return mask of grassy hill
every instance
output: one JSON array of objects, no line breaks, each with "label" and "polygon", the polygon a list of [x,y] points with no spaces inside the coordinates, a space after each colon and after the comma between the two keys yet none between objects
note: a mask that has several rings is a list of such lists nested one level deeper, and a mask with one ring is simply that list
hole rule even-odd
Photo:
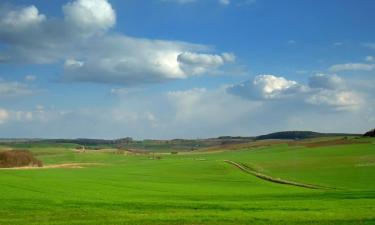
[{"label": "grassy hill", "polygon": [[[104,149],[100,151],[79,152],[70,146],[52,145],[36,145],[27,147],[47,166],[42,169],[0,169],[0,224],[180,224],[272,224],[375,224],[375,138],[353,138],[347,139],[331,137],[294,141],[258,141],[243,146],[233,151],[229,144],[222,151],[165,153],[156,154],[123,152],[113,149]],[[251,170],[278,179],[327,187],[330,189],[313,189],[271,182],[255,176],[225,162],[225,159],[240,163]],[[5,143],[0,149],[10,149]]]},{"label": "grassy hill", "polygon": [[131,149],[154,151],[168,151],[172,150],[183,151],[192,151],[204,148],[213,147],[236,144],[242,144],[252,142],[256,140],[262,140],[275,139],[290,140],[314,138],[345,136],[349,137],[356,136],[361,136],[358,134],[336,133],[321,133],[309,131],[284,131],[253,137],[229,136],[223,136],[215,138],[199,139],[183,139],[161,140],[146,139],[144,140],[135,140],[129,137],[125,138],[111,140],[99,139],[77,138],[79,139],[0,139],[0,144],[3,143],[18,148],[26,148],[34,146],[46,146],[53,145],[68,146],[76,148],[80,148],[84,145],[87,150],[96,150],[108,148]]},{"label": "grassy hill", "polygon": [[277,132],[264,135],[256,136],[256,140],[277,139],[292,139],[290,140],[299,139],[317,138],[320,137],[327,137],[346,136],[360,136],[360,134],[339,133],[321,133],[310,131],[284,131],[280,132]]}]

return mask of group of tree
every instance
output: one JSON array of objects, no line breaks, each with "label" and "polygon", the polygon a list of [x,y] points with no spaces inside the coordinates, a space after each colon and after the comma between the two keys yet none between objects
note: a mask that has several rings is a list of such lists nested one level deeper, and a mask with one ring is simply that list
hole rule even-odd
[{"label": "group of tree", "polygon": [[364,136],[367,137],[375,137],[375,129],[374,129],[372,130],[371,130],[365,133]]}]

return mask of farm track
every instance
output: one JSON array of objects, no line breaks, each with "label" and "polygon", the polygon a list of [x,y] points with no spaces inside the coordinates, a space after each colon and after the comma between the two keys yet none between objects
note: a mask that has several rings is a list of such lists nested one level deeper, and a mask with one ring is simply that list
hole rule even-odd
[{"label": "farm track", "polygon": [[234,166],[246,173],[250,174],[264,180],[271,182],[280,184],[296,186],[305,188],[314,189],[327,189],[325,190],[333,189],[337,189],[335,188],[327,187],[316,185],[303,183],[291,181],[273,177],[260,173],[249,168],[245,165],[229,160],[225,160],[223,161]]}]

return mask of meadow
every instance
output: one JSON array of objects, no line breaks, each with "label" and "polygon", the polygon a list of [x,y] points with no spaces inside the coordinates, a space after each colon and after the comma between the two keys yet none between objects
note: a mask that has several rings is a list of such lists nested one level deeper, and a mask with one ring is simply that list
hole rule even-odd
[{"label": "meadow", "polygon": [[[319,138],[294,143],[288,142],[266,142],[258,141],[247,144],[210,148],[190,152],[168,153],[174,149],[169,149],[153,154],[142,154],[120,153],[114,149],[78,152],[70,144],[58,145],[36,145],[24,146],[45,164],[46,168],[24,169],[0,169],[0,225],[27,224],[166,224],[206,225],[235,224],[262,224],[266,225],[279,224],[339,225],[352,224],[375,224],[375,138],[353,138],[351,142],[332,141]],[[239,163],[248,169],[275,178],[323,187],[315,189],[271,182],[247,173],[233,165],[226,162],[226,159]],[[67,165],[56,168],[47,166],[63,164]],[[5,150],[9,148],[5,143],[0,149]]]}]

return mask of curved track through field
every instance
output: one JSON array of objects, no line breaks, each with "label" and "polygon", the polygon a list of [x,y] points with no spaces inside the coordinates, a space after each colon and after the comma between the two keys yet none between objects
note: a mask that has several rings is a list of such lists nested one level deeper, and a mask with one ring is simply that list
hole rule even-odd
[{"label": "curved track through field", "polygon": [[272,177],[268,175],[263,174],[253,170],[246,166],[246,165],[229,160],[225,160],[223,161],[234,166],[246,173],[250,174],[264,180],[271,182],[280,184],[296,186],[305,188],[314,189],[325,189],[327,190],[332,189],[336,189],[336,188],[320,186],[319,185],[309,184],[291,181],[283,179]]}]

